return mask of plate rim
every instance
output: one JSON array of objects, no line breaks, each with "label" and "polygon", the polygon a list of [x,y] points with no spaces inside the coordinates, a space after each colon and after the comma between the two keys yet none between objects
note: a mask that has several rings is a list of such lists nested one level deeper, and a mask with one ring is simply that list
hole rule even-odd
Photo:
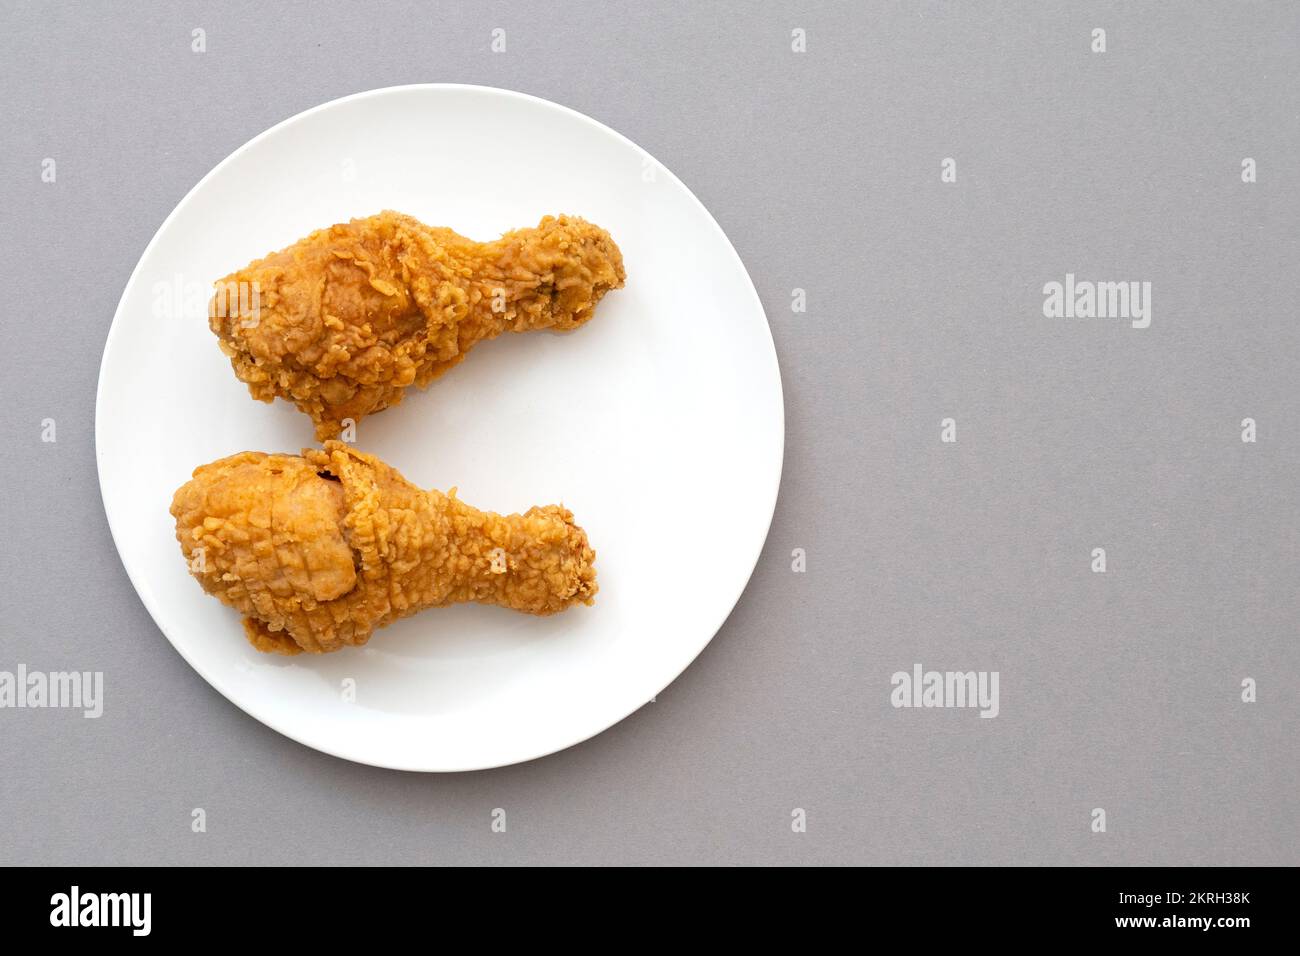
[{"label": "plate rim", "polygon": [[124,286],[104,342],[95,393],[94,429],[96,472],[102,504],[115,550],[136,594],[159,631],[185,662],[215,691],[249,717],[298,744],[342,760],[383,769],[423,773],[459,773],[493,769],[531,762],[584,743],[625,720],[647,703],[638,702],[612,720],[576,739],[502,762],[494,759],[465,766],[425,766],[418,760],[402,763],[368,758],[343,752],[324,741],[288,728],[236,698],[221,679],[198,665],[160,620],[149,588],[139,585],[144,572],[127,561],[104,490],[103,420],[100,413],[104,397],[105,373],[129,293],[134,288],[141,269],[161,235],[211,178],[267,137],[316,113],[350,102],[413,90],[469,91],[525,101],[545,109],[556,110],[613,137],[649,158],[670,180],[678,185],[701,211],[744,275],[752,301],[765,321],[767,351],[776,373],[777,405],[777,460],[767,497],[768,505],[762,536],[741,586],[699,646],[655,695],[672,685],[698,658],[722,629],[747,589],[770,535],[784,467],[785,435],[784,391],[779,360],[769,319],[746,266],[720,224],[689,187],[667,167],[638,144],[611,127],[575,109],[538,96],[506,88],[464,83],[416,83],[381,87],[337,97],[284,118],[246,141],[215,165],[190,188],[159,225],[141,253]]}]

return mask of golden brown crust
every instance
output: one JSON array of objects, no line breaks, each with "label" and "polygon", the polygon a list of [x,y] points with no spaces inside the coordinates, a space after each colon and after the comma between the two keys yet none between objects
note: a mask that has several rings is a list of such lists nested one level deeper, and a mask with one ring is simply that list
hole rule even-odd
[{"label": "golden brown crust", "polygon": [[422,491],[380,460],[332,440],[321,450],[306,449],[300,457],[247,451],[200,467],[175,494],[171,508],[182,552],[203,588],[245,615],[245,635],[261,652],[326,652],[367,642],[373,631],[421,609],[465,602],[494,604],[542,616],[591,602],[596,592],[594,552],[568,510],[553,504],[508,516],[478,510],[438,491]]},{"label": "golden brown crust", "polygon": [[603,294],[624,284],[622,253],[607,232],[575,216],[545,217],[536,228],[516,230],[491,243],[475,243],[448,229],[428,227],[411,217],[387,211],[321,230],[220,280],[209,311],[210,325],[237,374],[258,400],[285,398],[314,419],[318,440],[338,437],[343,419],[355,420],[399,402],[408,385],[424,386],[459,362],[476,343],[506,331],[571,330],[588,321]]}]

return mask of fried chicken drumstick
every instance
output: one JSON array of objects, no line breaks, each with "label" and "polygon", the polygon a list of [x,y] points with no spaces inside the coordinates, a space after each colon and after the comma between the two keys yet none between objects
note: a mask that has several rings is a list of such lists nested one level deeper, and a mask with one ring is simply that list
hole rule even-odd
[{"label": "fried chicken drumstick", "polygon": [[550,615],[576,604],[591,604],[596,591],[593,550],[569,511],[553,504],[508,516],[478,510],[449,495],[417,488],[384,462],[332,440],[321,450],[306,449],[298,456],[245,452],[196,468],[191,479],[175,493],[171,509],[182,551],[203,588],[243,614],[246,637],[260,651],[286,654],[321,653],[366,643],[373,631],[420,610],[463,602],[494,604],[536,615]]},{"label": "fried chicken drumstick", "polygon": [[494,242],[476,243],[448,229],[427,226],[411,217],[389,211],[325,228],[218,281],[208,319],[235,371],[255,398],[269,402],[276,396],[292,401],[314,420],[318,441],[338,437],[343,419],[354,420],[398,403],[408,385],[424,386],[462,360],[475,344],[506,331],[573,330],[587,321],[604,293],[623,285],[625,274],[620,250],[607,232],[575,216],[545,217],[537,227],[512,231]]}]

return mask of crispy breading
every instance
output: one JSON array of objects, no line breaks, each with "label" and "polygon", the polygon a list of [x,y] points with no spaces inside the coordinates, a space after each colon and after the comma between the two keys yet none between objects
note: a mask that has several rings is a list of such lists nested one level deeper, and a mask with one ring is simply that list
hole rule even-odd
[{"label": "crispy breading", "polygon": [[387,212],[323,229],[218,281],[208,320],[235,372],[255,398],[269,402],[276,396],[292,401],[315,422],[317,440],[339,437],[343,420],[354,420],[400,402],[407,386],[424,386],[461,361],[475,344],[506,331],[572,330],[589,320],[605,292],[623,286],[625,275],[620,250],[606,231],[574,216],[545,217],[537,227],[513,231],[493,242],[477,243],[445,228],[428,227],[410,216]]},{"label": "crispy breading", "polygon": [[438,490],[422,491],[380,460],[332,440],[321,450],[305,449],[301,456],[245,452],[199,467],[174,496],[171,510],[184,557],[204,589],[243,614],[246,636],[258,650],[288,654],[327,652],[367,642],[373,631],[419,610],[464,602],[494,604],[536,615],[550,615],[576,604],[592,604],[596,590],[593,549],[567,509],[552,504],[507,516],[478,510]]}]

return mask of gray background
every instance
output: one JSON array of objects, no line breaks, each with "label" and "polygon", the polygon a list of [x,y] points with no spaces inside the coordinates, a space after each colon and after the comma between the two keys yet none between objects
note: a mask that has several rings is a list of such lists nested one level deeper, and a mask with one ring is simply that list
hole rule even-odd
[{"label": "gray background", "polygon": [[[1298,864],[1298,543],[1297,224],[1300,166],[1300,7],[1294,4],[387,4],[316,3],[275,9],[254,4],[5,4],[0,39],[3,342],[0,668],[103,670],[107,710],[97,722],[66,711],[0,710],[0,860],[33,863],[869,863]],[[120,567],[99,501],[93,442],[94,397],[101,350],[120,292],[147,241],[188,188],[240,143],[298,111],[359,90],[432,80],[517,88],[580,110],[624,133],[678,174],[716,216],[746,263],[768,312],[787,390],[786,466],[771,536],[746,594],[707,652],[656,701],[593,741],[527,765],[459,776],[415,775],[356,766],[306,749],[261,726],[205,685],[158,632]],[[928,668],[1001,671],[1001,716],[889,707],[890,675],[920,662]],[[1065,276],[1153,282],[1153,324],[1043,318],[1041,287]],[[1091,548],[1107,548],[1109,573],[1090,573]],[[940,444],[939,420],[957,419],[958,443]],[[1091,28],[1107,29],[1108,53],[1090,53]],[[958,183],[940,183],[940,160],[957,159]],[[489,32],[507,29],[508,53],[489,52]],[[42,158],[57,158],[57,184],[40,182]],[[490,832],[492,808],[508,810],[508,833]],[[190,832],[191,808],[207,810],[208,833]],[[1091,808],[1107,810],[1108,832],[1090,833]],[[793,27],[808,30],[808,53],[790,52]],[[1240,441],[1242,418],[1258,420],[1258,443]],[[1242,678],[1258,680],[1258,703],[1240,701]],[[39,442],[45,417],[58,420],[58,443]],[[207,30],[207,53],[190,52],[191,28]],[[808,572],[791,573],[791,549],[807,549]],[[1255,157],[1259,182],[1242,184],[1239,164]],[[807,289],[808,313],[791,313],[794,287]],[[793,807],[807,809],[808,832],[791,832]]]}]

